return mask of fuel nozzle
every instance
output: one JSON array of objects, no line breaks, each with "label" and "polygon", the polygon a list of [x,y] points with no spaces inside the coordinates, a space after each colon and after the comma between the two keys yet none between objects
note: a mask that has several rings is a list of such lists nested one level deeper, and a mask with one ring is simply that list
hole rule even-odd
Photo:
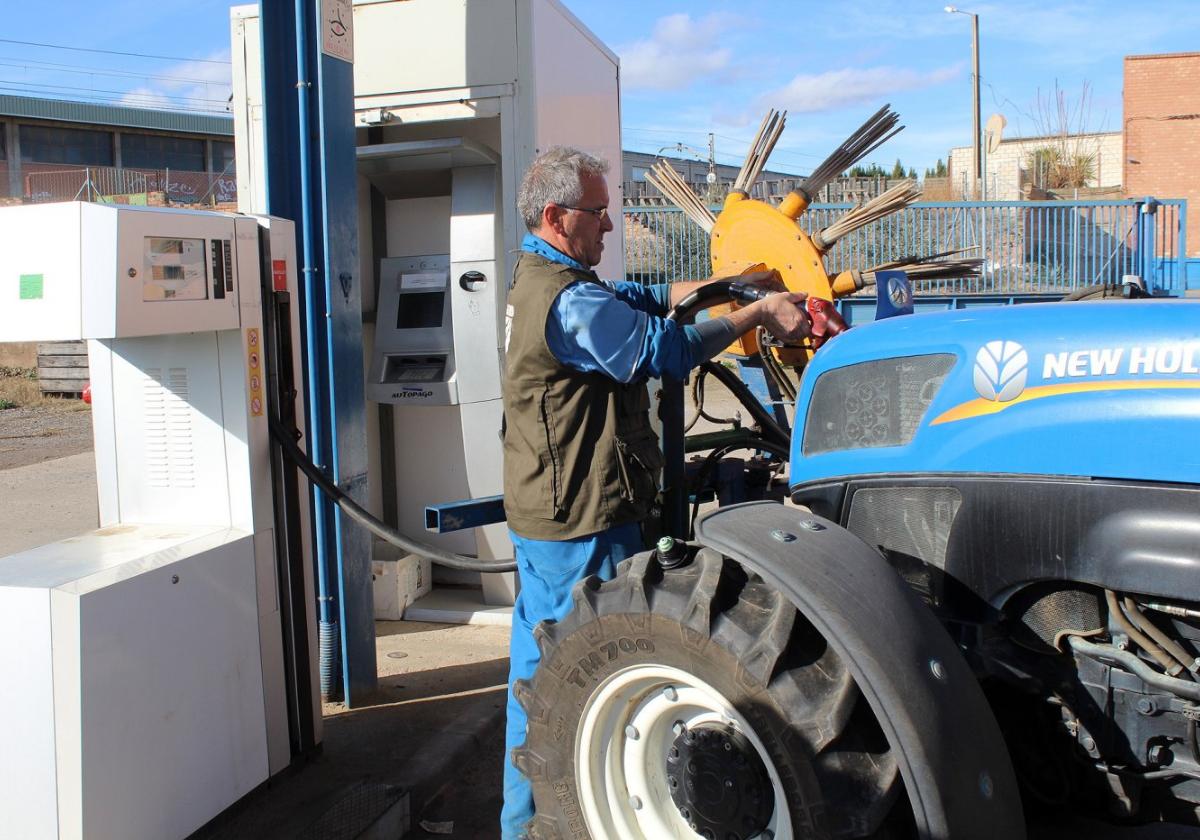
[{"label": "fuel nozzle", "polygon": [[811,340],[813,349],[817,349],[831,338],[845,331],[848,326],[832,302],[824,299],[809,296],[804,302],[804,308],[809,317],[812,336]]},{"label": "fuel nozzle", "polygon": [[[816,350],[831,338],[845,331],[848,326],[832,302],[822,298],[808,296],[801,305],[809,320],[811,333],[811,347]],[[768,290],[739,281],[730,282],[729,294],[732,299],[746,303],[754,302],[774,293]]]}]

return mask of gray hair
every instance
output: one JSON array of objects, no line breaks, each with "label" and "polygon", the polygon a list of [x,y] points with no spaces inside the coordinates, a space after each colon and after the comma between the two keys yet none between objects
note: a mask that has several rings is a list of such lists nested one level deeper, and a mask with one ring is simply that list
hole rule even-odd
[{"label": "gray hair", "polygon": [[609,169],[609,162],[570,147],[555,146],[537,157],[524,175],[519,188],[517,201],[518,209],[527,228],[531,231],[541,228],[543,209],[549,204],[564,205],[576,205],[582,195],[582,180],[584,176],[606,174]]}]

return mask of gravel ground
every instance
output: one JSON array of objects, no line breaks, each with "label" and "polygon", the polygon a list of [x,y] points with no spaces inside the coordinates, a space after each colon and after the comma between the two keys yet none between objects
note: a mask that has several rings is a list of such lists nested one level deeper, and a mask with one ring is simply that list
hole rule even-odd
[{"label": "gravel ground", "polygon": [[48,405],[26,408],[22,407],[0,410],[0,471],[90,451],[93,445],[90,407],[77,400],[57,400]]}]

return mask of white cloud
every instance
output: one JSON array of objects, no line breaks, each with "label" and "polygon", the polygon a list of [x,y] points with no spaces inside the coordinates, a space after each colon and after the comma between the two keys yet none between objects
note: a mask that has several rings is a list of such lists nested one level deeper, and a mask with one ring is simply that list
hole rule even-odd
[{"label": "white cloud", "polygon": [[119,105],[141,108],[160,109],[169,109],[178,104],[169,99],[160,92],[149,87],[141,86],[128,91],[118,101]]},{"label": "white cloud", "polygon": [[861,69],[850,68],[809,75],[798,75],[785,85],[758,98],[763,105],[786,110],[792,113],[807,113],[837,110],[842,107],[863,102],[877,103],[881,98],[894,93],[915,90],[940,84],[953,78],[961,72],[961,64],[925,72],[885,66]]},{"label": "white cloud", "polygon": [[618,49],[621,60],[622,87],[627,90],[637,89],[672,90],[682,89],[729,68],[733,53],[730,48],[720,46],[724,34],[738,23],[729,14],[713,13],[695,21],[688,13],[679,13],[660,18],[655,24],[651,37]]},{"label": "white cloud", "polygon": [[229,59],[229,50],[223,50],[205,57],[209,61],[186,61],[157,72],[142,85],[128,91],[121,97],[120,104],[136,107],[191,110],[223,111],[231,92],[231,66],[226,63]]}]

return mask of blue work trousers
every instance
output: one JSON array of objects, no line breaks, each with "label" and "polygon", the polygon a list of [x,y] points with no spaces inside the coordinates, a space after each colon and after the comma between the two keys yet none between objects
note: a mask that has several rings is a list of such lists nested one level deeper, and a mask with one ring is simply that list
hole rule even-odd
[{"label": "blue work trousers", "polygon": [[502,840],[515,840],[525,837],[525,827],[535,814],[530,781],[512,764],[512,750],[524,744],[526,737],[527,715],[513,695],[513,685],[517,680],[530,679],[538,665],[540,653],[533,637],[533,626],[544,620],[560,621],[572,607],[571,592],[576,582],[594,573],[604,580],[612,579],[620,561],[642,550],[640,527],[637,523],[630,523],[577,539],[558,541],[528,540],[510,532],[515,551],[520,583],[520,590],[513,608],[504,769],[504,800],[501,818]]}]

